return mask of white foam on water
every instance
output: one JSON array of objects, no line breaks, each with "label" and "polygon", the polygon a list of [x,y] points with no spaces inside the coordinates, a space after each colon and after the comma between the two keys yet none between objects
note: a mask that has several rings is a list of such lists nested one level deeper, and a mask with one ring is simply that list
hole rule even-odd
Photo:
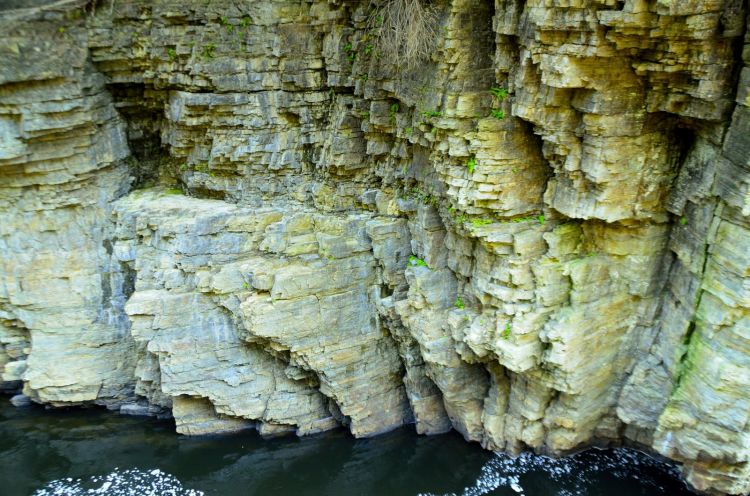
[{"label": "white foam on water", "polygon": [[[552,458],[527,452],[514,456],[503,453],[496,453],[481,469],[480,474],[473,486],[464,489],[460,496],[483,496],[502,487],[507,487],[519,494],[523,493],[520,477],[531,472],[542,474],[553,481],[565,482],[568,487],[559,489],[554,496],[574,496],[586,493],[586,488],[596,484],[596,475],[606,472],[620,478],[640,481],[657,489],[664,490],[655,481],[639,476],[641,469],[648,467],[657,468],[671,477],[680,478],[679,468],[636,451],[622,448],[615,448],[602,453],[593,460],[589,457],[581,458],[574,456],[559,458]],[[420,493],[416,496],[439,496],[433,493]],[[441,496],[458,496],[455,492]]]},{"label": "white foam on water", "polygon": [[44,487],[34,492],[33,496],[72,496],[95,495],[118,496],[204,496],[204,492],[184,488],[177,478],[158,469],[144,471],[139,469],[121,470],[115,468],[110,474],[94,476],[87,479],[75,479],[69,478],[61,479],[50,482]]}]

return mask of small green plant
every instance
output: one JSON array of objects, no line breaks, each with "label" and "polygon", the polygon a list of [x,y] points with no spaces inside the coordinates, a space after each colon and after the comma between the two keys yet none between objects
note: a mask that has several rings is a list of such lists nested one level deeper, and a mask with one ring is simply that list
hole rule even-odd
[{"label": "small green plant", "polygon": [[360,115],[363,120],[365,120],[369,119],[370,115],[370,112],[368,111],[364,111],[363,113],[362,111]]},{"label": "small green plant", "polygon": [[460,310],[464,310],[465,307],[461,297],[459,296],[458,296],[454,304],[455,307]]},{"label": "small green plant", "polygon": [[69,11],[65,14],[65,18],[69,20],[75,20],[79,19],[84,16],[85,8],[83,9],[77,9],[70,11]]},{"label": "small green plant", "polygon": [[409,261],[410,265],[415,266],[420,266],[429,268],[428,264],[422,259],[419,258],[413,255],[409,257]]},{"label": "small green plant", "polygon": [[449,207],[448,210],[449,214],[453,221],[457,226],[463,225],[469,218],[463,213],[458,213],[454,207]]},{"label": "small green plant", "polygon": [[245,28],[249,27],[252,21],[250,17],[246,15],[240,20],[240,25],[244,28]]},{"label": "small green plant", "polygon": [[166,190],[166,193],[170,195],[182,195],[183,193],[181,189],[177,188],[170,188]]},{"label": "small green plant", "polygon": [[208,162],[202,162],[195,165],[195,171],[203,173],[208,173],[209,171],[209,166]]},{"label": "small green plant", "polygon": [[413,128],[411,127],[407,127],[406,126],[405,131],[408,136],[411,136],[413,133]]},{"label": "small green plant", "polygon": [[201,57],[205,59],[213,59],[215,56],[215,45],[212,43],[208,43],[210,44],[205,45],[201,53]]},{"label": "small green plant", "polygon": [[466,164],[467,169],[469,173],[469,174],[473,174],[474,171],[476,167],[476,160],[475,156],[471,156],[468,160]]},{"label": "small green plant", "polygon": [[679,221],[682,226],[685,226],[687,224],[687,220],[686,217],[682,216]]},{"label": "small green plant", "polygon": [[484,225],[488,225],[493,223],[493,219],[487,219],[482,218],[478,219],[472,219],[470,222],[473,227],[479,227]]},{"label": "small green plant", "polygon": [[391,124],[394,124],[396,119],[396,114],[398,113],[400,109],[400,105],[398,103],[394,103],[390,106],[389,111],[389,120]]},{"label": "small green plant", "polygon": [[374,48],[373,44],[367,44],[366,46],[365,44],[364,51],[365,55],[370,55],[372,52]]},{"label": "small green plant", "polygon": [[420,112],[421,114],[424,118],[441,117],[443,116],[443,113],[438,110],[434,109],[432,110],[424,110]]},{"label": "small green plant", "polygon": [[353,63],[356,58],[356,53],[351,42],[349,42],[344,46],[344,50],[347,54],[346,56],[349,61]]},{"label": "small green plant", "polygon": [[506,325],[504,329],[502,334],[502,338],[506,340],[510,338],[511,334],[511,327],[510,323],[506,323]]},{"label": "small green plant", "polygon": [[250,286],[248,282],[243,282],[243,283],[242,287],[246,290],[249,290],[250,288]]},{"label": "small green plant", "polygon": [[494,97],[501,101],[505,99],[507,97],[508,93],[506,89],[505,88],[497,87],[492,87],[489,91]]},{"label": "small green plant", "polygon": [[490,114],[490,116],[494,118],[499,120],[503,120],[505,117],[505,112],[499,109],[491,109]]},{"label": "small green plant", "polygon": [[167,54],[170,60],[174,61],[177,57],[177,53],[175,48],[168,48],[167,50]]},{"label": "small green plant", "polygon": [[[437,207],[439,203],[438,197],[430,193],[424,191],[418,187],[414,187],[405,193],[405,196],[411,198],[415,199],[421,203]],[[406,169],[407,164],[405,164]]]},{"label": "small green plant", "polygon": [[58,33],[63,34],[65,33],[66,28],[61,26],[61,27],[58,28]]},{"label": "small green plant", "polygon": [[540,225],[543,225],[545,221],[545,216],[542,214],[537,217]]}]

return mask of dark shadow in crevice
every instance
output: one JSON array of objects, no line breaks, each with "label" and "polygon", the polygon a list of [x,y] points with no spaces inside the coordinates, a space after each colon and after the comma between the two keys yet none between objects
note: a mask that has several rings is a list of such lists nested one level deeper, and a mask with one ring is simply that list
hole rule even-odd
[{"label": "dark shadow in crevice", "polygon": [[129,171],[133,179],[131,189],[140,189],[154,186],[164,181],[166,175],[173,179],[174,171],[169,170],[170,161],[168,147],[163,144],[161,137],[163,127],[166,121],[164,111],[167,96],[166,92],[156,91],[143,84],[110,84],[108,89],[120,114],[126,122],[128,144],[132,155],[128,160]]}]

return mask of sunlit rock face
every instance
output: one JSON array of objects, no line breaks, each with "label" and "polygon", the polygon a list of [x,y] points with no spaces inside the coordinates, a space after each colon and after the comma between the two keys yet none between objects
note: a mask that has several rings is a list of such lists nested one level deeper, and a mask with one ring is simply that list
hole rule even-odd
[{"label": "sunlit rock face", "polygon": [[434,35],[428,57],[413,65],[400,64],[380,46],[378,24],[389,2],[268,0],[251,2],[118,0],[95,2],[11,2],[0,13],[0,252],[0,368],[3,388],[51,406],[99,404],[128,413],[174,416],[179,433],[200,434],[256,428],[265,435],[314,433],[343,426],[357,436],[370,436],[413,422],[420,433],[458,432],[490,449],[561,454],[592,444],[634,443],[681,462],[688,482],[702,490],[741,495],[750,491],[750,126],[750,45],[746,2],[727,0],[434,1]]}]

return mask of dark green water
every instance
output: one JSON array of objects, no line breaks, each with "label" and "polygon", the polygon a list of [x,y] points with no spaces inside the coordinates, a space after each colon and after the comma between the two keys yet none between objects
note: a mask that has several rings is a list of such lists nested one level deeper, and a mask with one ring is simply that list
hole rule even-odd
[{"label": "dark green water", "polygon": [[215,437],[191,438],[176,435],[170,422],[121,416],[98,410],[47,411],[34,407],[17,409],[9,405],[7,398],[0,398],[0,492],[3,496],[104,494],[109,495],[270,495],[274,496],[327,495],[490,495],[564,496],[581,495],[621,496],[690,494],[672,467],[630,450],[591,451],[558,461],[528,454],[517,458],[489,453],[453,434],[431,437],[417,436],[412,429],[404,429],[372,439],[354,440],[344,430],[304,439],[290,438],[264,440],[254,433]]}]

